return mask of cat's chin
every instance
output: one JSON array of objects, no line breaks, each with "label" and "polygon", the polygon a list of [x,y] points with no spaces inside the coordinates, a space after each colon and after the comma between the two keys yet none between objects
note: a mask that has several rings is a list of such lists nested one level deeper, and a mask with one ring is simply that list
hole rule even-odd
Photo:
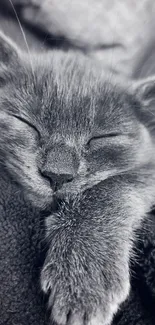
[{"label": "cat's chin", "polygon": [[67,183],[62,186],[63,187],[54,193],[54,194],[57,198],[64,199],[67,197],[76,196],[90,188],[91,188],[98,183],[99,183],[99,181],[94,183],[83,179],[77,179],[79,180],[75,180],[70,183]]},{"label": "cat's chin", "polygon": [[82,193],[88,189],[89,189],[103,181],[109,177],[110,177],[117,173],[116,172],[112,174],[112,171],[110,171],[106,172],[96,173],[96,174],[85,177],[78,177],[71,182],[63,184],[63,186],[55,193],[58,197],[75,196],[81,193]]},{"label": "cat's chin", "polygon": [[76,178],[71,182],[63,184],[63,186],[55,194],[61,197],[70,196],[74,195],[74,196],[79,194],[82,193],[88,189],[89,189],[103,181],[110,177],[114,176],[123,171],[119,171],[115,169],[112,170],[109,170],[105,171],[97,172],[91,175],[87,175],[86,177],[82,177],[80,176]]}]

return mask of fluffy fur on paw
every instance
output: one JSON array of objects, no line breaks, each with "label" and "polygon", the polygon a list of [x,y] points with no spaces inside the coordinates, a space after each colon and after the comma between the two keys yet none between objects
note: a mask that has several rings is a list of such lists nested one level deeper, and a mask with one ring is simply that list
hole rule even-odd
[{"label": "fluffy fur on paw", "polygon": [[107,325],[111,324],[112,319],[120,305],[126,298],[129,292],[129,278],[127,254],[124,245],[122,253],[118,251],[117,243],[110,243],[110,239],[104,238],[100,228],[93,223],[89,222],[89,229],[85,223],[85,221],[77,217],[78,209],[75,210],[75,206],[69,207],[65,205],[60,213],[48,217],[47,222],[47,232],[50,245],[41,276],[41,282],[42,288],[45,293],[49,293],[49,306],[51,310],[51,319],[55,321],[58,325]]}]

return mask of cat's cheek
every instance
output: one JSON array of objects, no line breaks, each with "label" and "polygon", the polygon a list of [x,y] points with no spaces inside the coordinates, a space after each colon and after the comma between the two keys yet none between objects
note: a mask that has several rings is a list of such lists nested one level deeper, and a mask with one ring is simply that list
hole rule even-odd
[{"label": "cat's cheek", "polygon": [[[25,192],[27,197],[32,203],[32,204],[38,208],[45,208],[51,204],[53,200],[53,191],[48,181],[40,177],[40,176],[37,170],[35,170],[34,169],[33,174],[31,170],[30,177],[26,178],[27,187],[26,185],[25,188]],[[27,176],[29,176],[28,173]]]},{"label": "cat's cheek", "polygon": [[42,194],[40,190],[38,191],[29,191],[31,192],[25,191],[25,195],[27,199],[31,202],[33,206],[37,208],[44,209],[48,207],[48,206],[52,204],[53,200],[53,191],[50,189],[46,187],[42,186],[41,191],[42,189]]},{"label": "cat's cheek", "polygon": [[48,206],[52,203],[53,199],[53,191],[51,187],[49,182],[41,176],[38,170],[37,163],[37,151],[35,147],[27,148],[27,150],[18,147],[17,150],[14,150],[14,154],[12,158],[10,156],[7,162],[8,167],[12,172],[13,176],[17,179],[21,186],[26,200],[29,200],[32,204],[34,206],[38,208],[44,208]]}]

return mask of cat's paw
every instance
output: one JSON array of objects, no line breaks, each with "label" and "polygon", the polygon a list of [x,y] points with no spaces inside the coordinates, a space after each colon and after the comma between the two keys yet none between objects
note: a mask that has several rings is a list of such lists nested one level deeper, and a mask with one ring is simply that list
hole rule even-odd
[{"label": "cat's paw", "polygon": [[[111,228],[106,222],[106,229],[102,223],[106,221],[102,218],[96,218],[96,214],[92,214],[91,219],[85,208],[82,207],[81,201],[74,201],[68,204],[65,202],[58,213],[49,216],[46,220],[48,247],[48,251],[41,274],[41,285],[44,292],[49,294],[49,307],[51,311],[51,318],[58,325],[109,325],[111,322],[120,305],[126,298],[129,292],[129,252],[130,242],[127,238],[126,228]],[[83,214],[87,212],[88,218],[83,218]]]},{"label": "cat's paw", "polygon": [[121,303],[127,298],[129,291],[129,280],[128,273],[125,275],[123,268],[119,277],[109,273],[109,280],[107,275],[107,280],[104,275],[104,272],[96,270],[96,268],[85,271],[81,269],[77,258],[77,269],[73,273],[65,268],[69,267],[64,262],[64,266],[60,265],[60,271],[52,264],[45,262],[41,278],[42,288],[45,293],[49,293],[49,307],[51,310],[51,320],[55,322],[58,325],[110,325],[114,315],[117,311]]}]

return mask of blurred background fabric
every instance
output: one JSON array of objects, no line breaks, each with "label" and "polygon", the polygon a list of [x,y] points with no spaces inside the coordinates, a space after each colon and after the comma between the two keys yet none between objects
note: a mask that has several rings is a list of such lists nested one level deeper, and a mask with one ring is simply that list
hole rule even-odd
[{"label": "blurred background fabric", "polygon": [[[112,70],[126,75],[132,77],[141,62],[148,56],[148,52],[155,41],[155,1],[153,0],[43,0],[11,0],[19,12],[20,18],[26,23],[46,33],[46,42],[55,38],[55,41],[64,40],[71,46],[82,50],[91,56],[107,65]],[[13,11],[8,0],[2,0],[10,7],[10,11]]]}]

